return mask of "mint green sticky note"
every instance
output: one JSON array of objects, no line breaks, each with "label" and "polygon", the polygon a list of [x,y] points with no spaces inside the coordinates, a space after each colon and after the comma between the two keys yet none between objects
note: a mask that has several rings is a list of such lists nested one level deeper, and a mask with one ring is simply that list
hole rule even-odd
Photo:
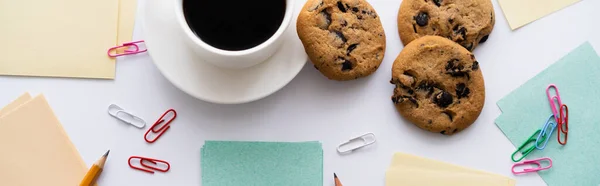
[{"label": "mint green sticky note", "polygon": [[[546,87],[550,84],[556,84],[558,88],[563,104],[567,105],[569,109],[569,119],[568,142],[564,147],[557,142],[557,131],[551,134],[547,147],[543,150],[535,150],[525,159],[533,159],[543,157],[549,157],[554,161],[551,169],[537,172],[549,186],[600,186],[600,147],[600,118],[596,117],[600,112],[600,58],[589,43],[585,43],[576,49],[497,102],[503,113],[494,121],[516,148],[521,144],[538,129],[542,127],[546,120],[552,113],[546,94]],[[506,159],[510,160],[511,152],[506,152]]]},{"label": "mint green sticky note", "polygon": [[249,142],[227,141],[206,141],[201,150],[202,186],[314,186],[322,186],[323,182],[323,154],[321,142],[296,142],[292,143],[282,142]]}]

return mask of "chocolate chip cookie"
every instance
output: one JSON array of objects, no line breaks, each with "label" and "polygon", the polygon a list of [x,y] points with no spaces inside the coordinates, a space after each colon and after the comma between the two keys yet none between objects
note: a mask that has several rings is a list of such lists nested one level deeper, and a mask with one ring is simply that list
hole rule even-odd
[{"label": "chocolate chip cookie", "polygon": [[301,11],[297,20],[297,33],[304,46],[305,50],[315,67],[325,76],[330,79],[342,81],[355,79],[367,76],[376,71],[383,60],[386,44],[384,31],[378,15],[368,2],[364,0],[308,0]]},{"label": "chocolate chip cookie", "polygon": [[471,52],[479,44],[485,42],[488,38],[492,30],[495,23],[495,16],[493,6],[490,0],[403,0],[400,7],[397,19],[398,30],[401,40],[405,45],[418,38],[427,35],[435,35],[445,37],[460,44]]},{"label": "chocolate chip cookie", "polygon": [[433,132],[450,135],[463,130],[472,124],[478,117],[484,105],[485,94],[483,77],[478,63],[473,54],[453,41],[437,36],[424,36],[406,45],[394,62],[392,69],[392,78],[390,82],[395,85],[392,101],[402,116],[421,128]]}]

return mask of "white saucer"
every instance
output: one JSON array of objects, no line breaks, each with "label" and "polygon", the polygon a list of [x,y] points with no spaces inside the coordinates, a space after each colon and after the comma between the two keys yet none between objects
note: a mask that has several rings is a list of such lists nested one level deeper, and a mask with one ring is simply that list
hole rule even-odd
[{"label": "white saucer", "polygon": [[181,90],[194,97],[209,102],[223,104],[236,104],[254,101],[272,94],[288,84],[299,72],[307,62],[307,56],[296,32],[296,18],[303,5],[303,1],[297,0],[292,20],[284,35],[285,39],[280,48],[273,56],[266,61],[250,68],[237,70],[220,68],[203,61],[202,57],[195,54],[185,42],[185,36],[178,25],[175,15],[175,0],[147,0],[145,4],[144,37],[149,53],[158,69],[168,80]]}]

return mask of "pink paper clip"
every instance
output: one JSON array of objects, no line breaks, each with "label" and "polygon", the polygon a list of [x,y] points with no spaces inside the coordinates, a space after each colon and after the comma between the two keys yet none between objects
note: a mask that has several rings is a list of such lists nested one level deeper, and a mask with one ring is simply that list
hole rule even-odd
[{"label": "pink paper clip", "polygon": [[[544,157],[546,158],[542,158],[531,160],[527,160],[520,163],[517,163],[512,166],[512,173],[515,174],[523,174],[528,173],[535,172],[548,169],[552,167],[552,161],[550,158]],[[534,168],[526,168],[521,171],[515,171],[515,168],[523,165],[534,165]],[[544,167],[542,167],[542,161],[546,161],[548,162],[548,166]]]},{"label": "pink paper clip", "polygon": [[[123,43],[121,46],[117,46],[110,48],[107,52],[108,56],[112,58],[127,55],[131,55],[145,52],[148,50],[146,49],[140,50],[138,43],[144,43],[143,39],[139,41]],[[114,55],[113,53],[114,51]]]},{"label": "pink paper clip", "polygon": [[[562,104],[562,99],[561,101],[560,95],[558,89],[555,84],[551,84],[547,87],[546,92],[550,106],[552,110],[552,112],[555,116],[559,116],[559,108]],[[550,93],[550,89],[553,88],[554,88],[555,92],[555,94],[553,97]],[[556,117],[556,123],[559,123],[559,117]],[[558,104],[558,107],[555,102],[555,101],[555,99]]]}]

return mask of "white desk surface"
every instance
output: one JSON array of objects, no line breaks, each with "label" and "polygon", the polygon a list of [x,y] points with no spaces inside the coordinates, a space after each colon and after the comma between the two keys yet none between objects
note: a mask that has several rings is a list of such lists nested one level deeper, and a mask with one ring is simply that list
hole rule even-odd
[{"label": "white desk surface", "polygon": [[[99,184],[115,186],[126,185],[143,185],[150,186],[173,185],[189,186],[200,185],[200,148],[206,140],[322,141],[324,150],[324,186],[333,185],[332,175],[335,171],[346,186],[384,185],[384,175],[394,152],[405,152],[504,175],[516,178],[519,186],[540,186],[545,184],[537,174],[513,176],[510,171],[510,154],[516,149],[494,124],[494,119],[501,113],[495,103],[505,95],[584,42],[589,41],[600,52],[600,13],[597,9],[600,5],[599,0],[585,0],[525,26],[515,31],[511,31],[496,0],[492,0],[496,14],[496,25],[489,39],[474,52],[481,65],[486,84],[486,97],[484,109],[476,123],[464,131],[452,136],[446,136],[421,130],[400,117],[390,99],[394,86],[389,83],[392,63],[402,48],[397,32],[396,16],[401,0],[369,0],[379,13],[387,36],[387,50],[383,63],[377,72],[369,77],[347,82],[329,81],[308,63],[294,80],[280,91],[264,99],[241,105],[218,105],[197,100],[174,87],[160,74],[147,54],[122,58],[117,65],[117,77],[115,81],[76,79],[21,77],[0,77],[0,104],[5,105],[27,90],[34,95],[44,93],[68,134],[89,166],[108,149],[112,150]],[[143,118],[151,125],[168,108],[177,109],[178,116],[167,133],[154,144],[147,144],[143,139],[144,131],[119,122],[107,114],[107,106],[113,102]],[[132,154],[170,161],[172,168],[168,173],[148,174],[128,168],[127,160]],[[337,155],[335,149],[339,143],[366,132],[374,132],[378,140],[376,144],[346,156]],[[144,3],[140,0],[135,38],[143,40],[141,27]]]}]

